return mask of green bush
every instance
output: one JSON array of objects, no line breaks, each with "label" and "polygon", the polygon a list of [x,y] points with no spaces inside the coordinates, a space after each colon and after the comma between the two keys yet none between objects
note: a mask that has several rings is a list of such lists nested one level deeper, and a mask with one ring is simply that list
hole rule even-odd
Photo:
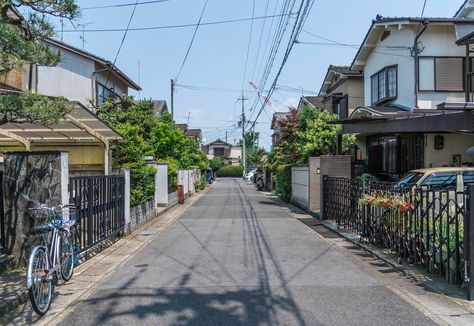
[{"label": "green bush", "polygon": [[155,189],[155,180],[156,170],[153,166],[147,165],[140,165],[136,166],[131,166],[131,194],[130,203],[131,207],[137,206],[145,203],[154,199]]},{"label": "green bush", "polygon": [[276,172],[275,178],[276,180],[276,191],[277,195],[281,197],[283,199],[289,201],[291,198],[292,191],[291,180],[291,165],[281,165],[277,167]]},{"label": "green bush", "polygon": [[210,166],[213,171],[216,171],[223,167],[227,166],[227,163],[225,159],[221,157],[215,157],[210,160]]},{"label": "green bush", "polygon": [[205,171],[203,176],[202,174],[201,176],[201,180],[199,181],[201,181],[200,185],[200,189],[203,190],[206,188],[206,182]]},{"label": "green bush", "polygon": [[241,166],[224,166],[226,167],[221,167],[216,173],[217,177],[242,177],[243,175],[243,167]]}]

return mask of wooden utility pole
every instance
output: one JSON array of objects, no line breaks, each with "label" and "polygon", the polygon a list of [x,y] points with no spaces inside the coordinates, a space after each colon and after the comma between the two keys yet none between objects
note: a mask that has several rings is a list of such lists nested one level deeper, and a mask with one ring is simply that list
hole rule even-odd
[{"label": "wooden utility pole", "polygon": [[244,102],[249,99],[248,98],[244,98],[244,94],[242,90],[242,96],[237,101],[241,101],[242,107],[241,125],[242,129],[242,152],[243,172],[243,176],[244,178],[247,172],[246,152],[245,135],[245,106]]}]

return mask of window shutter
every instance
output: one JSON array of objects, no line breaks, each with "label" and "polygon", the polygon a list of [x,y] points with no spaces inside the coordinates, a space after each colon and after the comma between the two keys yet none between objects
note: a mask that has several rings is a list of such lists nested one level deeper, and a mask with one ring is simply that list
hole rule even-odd
[{"label": "window shutter", "polygon": [[463,58],[435,58],[435,86],[437,91],[463,91]]}]

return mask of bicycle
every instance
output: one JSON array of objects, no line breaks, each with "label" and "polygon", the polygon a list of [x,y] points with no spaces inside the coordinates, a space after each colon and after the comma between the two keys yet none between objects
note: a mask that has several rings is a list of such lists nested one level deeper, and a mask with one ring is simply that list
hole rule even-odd
[{"label": "bicycle", "polygon": [[32,218],[31,213],[46,212],[49,224],[35,225],[29,233],[32,236],[39,236],[40,240],[40,244],[33,247],[28,260],[27,273],[27,288],[34,311],[40,315],[45,315],[49,309],[51,302],[54,283],[60,279],[66,282],[72,278],[75,261],[74,260],[74,251],[73,234],[69,229],[75,225],[75,214],[70,212],[76,209],[74,205],[59,205],[60,210],[67,209],[69,213],[69,219],[65,220],[55,207],[51,208],[41,204],[38,208],[28,208],[28,212]]}]

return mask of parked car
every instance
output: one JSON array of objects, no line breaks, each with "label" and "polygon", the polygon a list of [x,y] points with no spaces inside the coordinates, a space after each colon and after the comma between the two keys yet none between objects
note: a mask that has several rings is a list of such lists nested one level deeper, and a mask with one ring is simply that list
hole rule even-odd
[{"label": "parked car", "polygon": [[440,187],[449,187],[456,186],[457,191],[462,191],[467,184],[474,184],[474,167],[444,167],[440,168],[430,168],[413,170],[409,172],[396,183],[396,187],[418,187],[425,188]]},{"label": "parked car", "polygon": [[254,176],[256,172],[256,170],[252,170],[248,172],[245,176],[245,181],[251,182],[252,181],[253,181]]}]

